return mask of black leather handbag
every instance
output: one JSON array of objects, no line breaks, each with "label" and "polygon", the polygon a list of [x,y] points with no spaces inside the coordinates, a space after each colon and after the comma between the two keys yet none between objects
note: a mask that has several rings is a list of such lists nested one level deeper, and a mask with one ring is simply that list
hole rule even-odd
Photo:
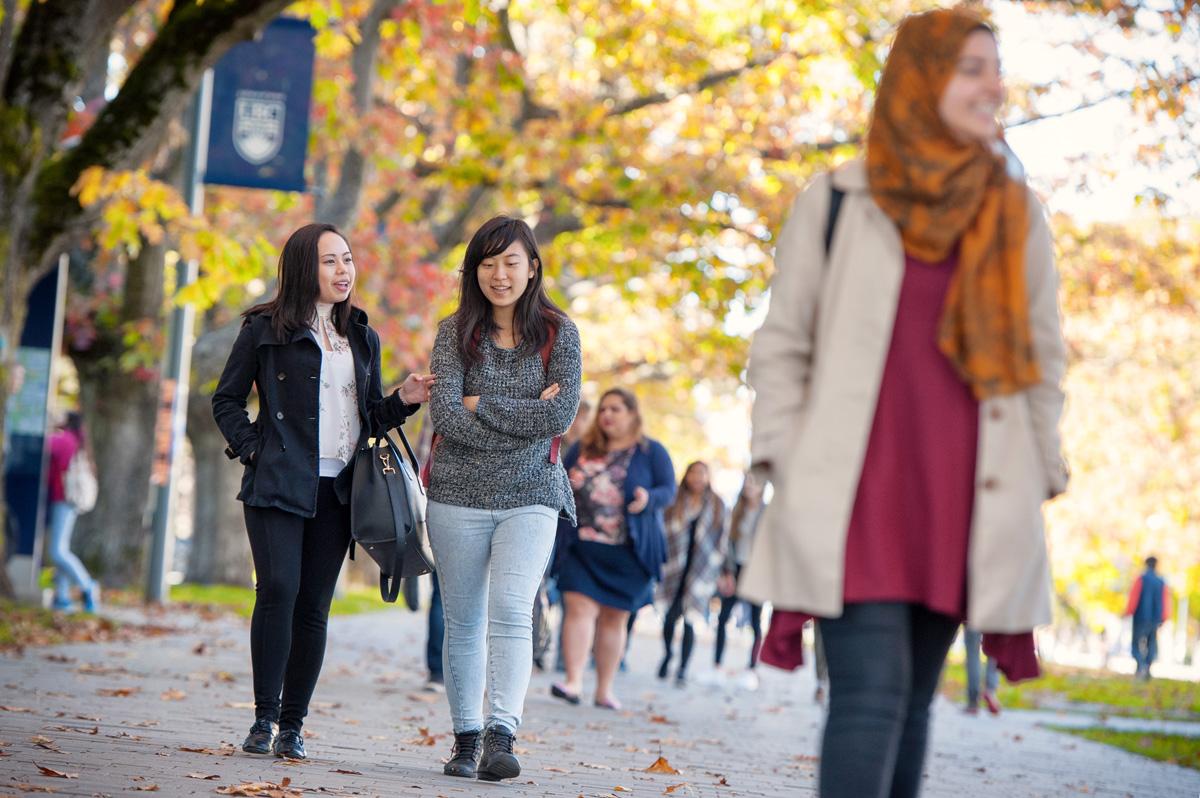
[{"label": "black leather handbag", "polygon": [[355,456],[350,503],[352,547],[357,543],[380,567],[380,591],[384,602],[395,602],[400,592],[402,577],[412,577],[431,572],[435,566],[425,519],[426,497],[418,476],[420,467],[403,430],[398,430],[406,455],[406,460],[388,432],[369,440]]}]

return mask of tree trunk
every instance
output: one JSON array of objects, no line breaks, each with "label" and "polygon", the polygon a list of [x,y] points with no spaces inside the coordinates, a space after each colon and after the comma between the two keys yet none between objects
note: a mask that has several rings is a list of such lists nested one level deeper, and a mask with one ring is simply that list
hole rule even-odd
[{"label": "tree trunk", "polygon": [[243,472],[242,463],[227,458],[223,451],[227,445],[213,418],[211,400],[215,385],[240,326],[239,320],[201,335],[193,351],[192,380],[188,402],[187,432],[192,446],[195,465],[195,507],[191,549],[187,569],[187,581],[208,584],[251,585],[252,564],[241,504],[236,498]]},{"label": "tree trunk", "polygon": [[[150,476],[154,460],[156,419],[159,395],[159,379],[137,379],[120,366],[120,358],[129,348],[120,325],[86,351],[72,352],[79,376],[81,405],[87,426],[100,489],[96,509],[78,519],[77,548],[94,573],[106,585],[140,587],[146,566],[148,505],[150,498]],[[120,319],[124,322],[151,321],[161,323],[164,293],[165,246],[144,243],[138,256],[127,267]]]}]

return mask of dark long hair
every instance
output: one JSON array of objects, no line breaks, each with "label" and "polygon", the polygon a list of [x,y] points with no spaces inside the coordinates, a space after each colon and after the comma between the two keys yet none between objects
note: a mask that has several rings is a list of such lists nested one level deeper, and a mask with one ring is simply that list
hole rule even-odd
[{"label": "dark long hair", "polygon": [[[349,244],[348,240],[334,225],[326,223],[311,223],[298,229],[289,237],[280,254],[276,295],[272,300],[253,306],[242,314],[246,317],[261,313],[270,316],[273,329],[281,341],[290,338],[296,331],[312,323],[320,290],[318,278],[319,266],[319,240],[323,234],[330,232],[338,235]],[[348,335],[353,293],[345,299],[334,305],[331,316],[335,329],[343,336]]]},{"label": "dark long hair", "polygon": [[709,473],[709,483],[702,496],[702,507],[714,501],[714,522],[719,525],[724,523],[724,505],[712,487],[711,478],[711,471],[705,461],[694,461],[688,465],[683,474],[674,500],[664,513],[664,519],[669,524],[674,524],[683,518],[689,493],[687,485],[687,479],[693,468],[704,467]]},{"label": "dark long hair", "polygon": [[501,254],[515,241],[520,241],[535,270],[514,311],[514,335],[520,335],[519,353],[539,352],[548,340],[551,326],[556,326],[566,315],[547,296],[544,280],[544,266],[533,231],[523,220],[502,215],[493,218],[482,225],[468,243],[460,275],[459,306],[455,313],[459,338],[459,353],[464,364],[473,365],[481,362],[480,341],[496,332],[492,306],[480,287],[477,274],[481,261]]},{"label": "dark long hair", "polygon": [[607,453],[608,437],[598,424],[599,414],[599,408],[608,397],[615,396],[619,398],[629,412],[634,416],[635,422],[634,430],[636,438],[639,444],[644,440],[643,431],[643,421],[639,408],[639,404],[635,394],[627,389],[619,387],[613,387],[604,392],[597,405],[597,412],[581,440],[581,453],[588,457],[598,457]]}]

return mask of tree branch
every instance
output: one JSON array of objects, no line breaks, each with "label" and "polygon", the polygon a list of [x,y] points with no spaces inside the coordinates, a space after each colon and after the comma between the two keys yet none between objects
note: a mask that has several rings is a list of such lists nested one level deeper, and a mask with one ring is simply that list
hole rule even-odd
[{"label": "tree branch", "polygon": [[[315,214],[317,218],[343,229],[349,229],[357,215],[368,170],[368,161],[358,142],[352,142],[341,161],[337,186],[333,192],[318,199]],[[352,97],[355,114],[362,117],[371,109],[376,58],[379,50],[381,23],[403,0],[375,0],[364,19],[361,31],[361,39],[351,55],[351,63],[354,80]]]},{"label": "tree branch", "polygon": [[129,75],[117,97],[105,107],[78,147],[44,167],[38,176],[34,196],[37,213],[30,236],[30,253],[21,268],[32,270],[46,269],[82,210],[69,191],[82,172],[93,165],[111,169],[131,168],[142,162],[156,147],[167,122],[183,111],[205,69],[209,68],[235,43],[248,39],[288,5],[288,0],[230,0],[222,3],[191,1],[176,5],[160,32]]},{"label": "tree branch", "polygon": [[[698,93],[712,87],[735,79],[750,71],[770,64],[791,53],[777,52],[751,59],[740,67],[712,72],[689,86],[674,91],[653,93],[632,99],[618,105],[608,111],[607,117],[623,116],[649,106],[666,103],[682,95]],[[796,57],[802,59],[807,55],[796,54]]]}]

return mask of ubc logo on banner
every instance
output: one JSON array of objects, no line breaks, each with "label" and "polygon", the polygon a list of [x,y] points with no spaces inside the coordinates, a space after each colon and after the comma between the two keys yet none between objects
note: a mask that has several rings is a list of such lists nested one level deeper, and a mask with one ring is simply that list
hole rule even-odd
[{"label": "ubc logo on banner", "polygon": [[267,92],[240,90],[236,93],[234,110],[233,143],[238,154],[251,164],[260,165],[274,158],[280,151],[283,141],[284,121],[286,117],[286,95],[278,92]]},{"label": "ubc logo on banner", "polygon": [[294,191],[305,191],[304,167],[307,145],[314,56],[313,29],[305,20],[279,18],[268,25],[258,40],[234,45],[214,68],[208,156],[204,179],[205,183]]}]

